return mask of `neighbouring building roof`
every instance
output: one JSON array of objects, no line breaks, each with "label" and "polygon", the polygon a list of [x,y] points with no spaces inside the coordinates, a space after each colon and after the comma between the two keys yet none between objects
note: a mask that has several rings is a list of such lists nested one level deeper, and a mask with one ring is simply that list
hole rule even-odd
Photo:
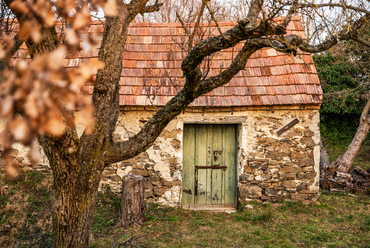
[{"label": "neighbouring building roof", "polygon": [[[322,91],[315,66],[311,54],[301,52],[298,56],[286,55],[271,48],[258,50],[248,61],[245,70],[241,71],[226,85],[218,88],[207,94],[196,99],[190,106],[252,106],[275,105],[322,104]],[[184,81],[180,67],[183,59],[186,55],[186,44],[187,38],[180,23],[132,23],[129,29],[126,47],[123,57],[123,68],[120,81],[120,105],[127,106],[148,106],[152,105],[163,106],[183,87]],[[243,45],[239,44],[233,48],[216,53],[204,67],[204,74],[209,67],[208,77],[215,75],[230,65],[231,61]],[[297,18],[293,18],[287,28],[288,33],[292,33],[304,37],[304,32]],[[202,27],[201,36],[218,35],[218,31],[215,25],[206,23]],[[97,53],[87,58],[79,53],[74,59],[70,59],[66,62],[67,67],[75,67],[79,62],[96,57]],[[81,36],[93,30],[103,33],[102,23],[94,22],[90,27],[83,30]],[[220,26],[223,32],[235,26],[236,22],[219,22]],[[93,86],[89,85],[84,88],[90,95],[93,90]]]}]

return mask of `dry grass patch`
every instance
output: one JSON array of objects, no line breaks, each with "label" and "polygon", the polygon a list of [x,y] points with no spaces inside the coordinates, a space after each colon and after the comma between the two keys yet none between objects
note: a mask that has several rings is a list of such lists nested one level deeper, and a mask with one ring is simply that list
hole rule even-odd
[{"label": "dry grass patch", "polygon": [[0,247],[14,247],[16,244],[19,247],[44,247],[51,244],[51,199],[52,195],[51,184],[51,177],[49,173],[31,172],[24,172],[16,181],[8,181],[3,174],[0,177],[0,183],[1,187],[0,194]]}]

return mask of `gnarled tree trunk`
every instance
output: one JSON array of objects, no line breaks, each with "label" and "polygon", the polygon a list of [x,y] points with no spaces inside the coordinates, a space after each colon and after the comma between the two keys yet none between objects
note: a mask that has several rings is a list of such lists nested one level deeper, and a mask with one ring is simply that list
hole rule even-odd
[{"label": "gnarled tree trunk", "polygon": [[369,111],[370,105],[370,97],[362,113],[359,126],[355,135],[352,141],[346,150],[344,154],[334,161],[332,163],[329,168],[330,170],[342,172],[348,172],[352,165],[355,158],[359,151],[364,140],[365,140],[370,129],[370,115]]},{"label": "gnarled tree trunk", "polygon": [[[89,247],[89,241],[93,207],[104,167],[104,162],[98,158],[102,156],[98,151],[87,153],[83,153],[80,149],[76,149],[80,145],[77,139],[77,133],[72,129],[67,129],[67,131],[62,137],[38,136],[38,140],[48,158],[53,175],[53,183],[55,195],[55,201],[53,217],[53,247],[72,247],[85,248]],[[98,147],[98,145],[93,146]],[[69,149],[64,148],[69,147]]]}]

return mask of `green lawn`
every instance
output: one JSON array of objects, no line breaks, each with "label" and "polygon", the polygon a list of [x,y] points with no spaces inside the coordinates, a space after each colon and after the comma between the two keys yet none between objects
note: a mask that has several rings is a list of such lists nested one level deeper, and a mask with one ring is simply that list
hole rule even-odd
[{"label": "green lawn", "polygon": [[[103,192],[99,192],[92,226],[91,247],[117,247],[124,242],[133,244],[133,247],[370,247],[370,196],[351,196],[322,192],[319,201],[308,204],[289,202],[284,201],[271,204],[251,202],[253,208],[232,214],[201,212],[195,212],[174,208],[165,208],[155,205],[149,205],[146,210],[146,220],[143,225],[125,229],[114,227],[118,216],[119,198],[107,188]],[[0,247],[15,247],[18,241],[18,247],[51,247],[51,203],[52,195],[50,174],[35,172],[26,172],[22,180],[15,182],[9,182],[1,175],[0,184],[0,229],[6,224],[11,226],[11,232],[0,232]]]},{"label": "green lawn", "polygon": [[94,228],[94,237],[99,240],[92,242],[92,247],[113,247],[135,236],[134,244],[144,247],[351,247],[370,247],[370,198],[365,196],[357,197],[322,192],[321,196],[319,201],[307,205],[302,203],[284,202],[271,204],[251,203],[252,208],[232,214],[201,212],[195,212],[173,208],[165,208],[154,205],[148,206],[146,213],[146,221],[141,227],[131,227],[127,229],[110,227],[102,229]]}]

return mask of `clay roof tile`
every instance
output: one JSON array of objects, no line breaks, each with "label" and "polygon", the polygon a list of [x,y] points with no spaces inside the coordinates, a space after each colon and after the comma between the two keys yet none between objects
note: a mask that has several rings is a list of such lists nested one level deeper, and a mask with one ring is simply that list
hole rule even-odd
[{"label": "clay roof tile", "polygon": [[[298,56],[287,55],[270,48],[257,50],[248,60],[245,69],[241,71],[227,84],[212,91],[205,96],[201,96],[193,102],[190,106],[234,106],[296,104],[320,104],[322,100],[322,91],[316,69],[311,55],[300,51]],[[119,101],[121,105],[140,106],[154,105],[162,106],[182,89],[185,81],[182,75],[181,64],[186,55],[179,45],[187,42],[187,38],[180,23],[134,23],[129,26],[127,42],[123,56],[123,67],[120,80],[120,97]],[[242,42],[234,47],[218,52],[211,58],[209,70],[207,77],[215,76],[230,66],[232,57],[234,59],[244,43]],[[75,67],[91,59],[97,59],[97,51],[87,56],[82,53],[69,54],[65,62],[65,67]],[[288,26],[287,33],[303,35],[303,30],[298,18],[294,17]],[[94,21],[92,25],[81,30],[81,35],[85,36],[94,30],[102,34],[104,28],[99,21]],[[205,23],[200,26],[216,35],[220,35],[214,23]],[[17,56],[24,56],[28,54],[26,46],[22,45],[19,53],[9,62],[14,65],[17,60]],[[236,22],[219,22],[221,29],[225,31],[233,27]],[[92,94],[93,86],[89,84],[83,88],[84,94]],[[202,66],[207,70],[207,64],[203,62]],[[274,21],[278,22],[283,19],[280,18]]]}]

